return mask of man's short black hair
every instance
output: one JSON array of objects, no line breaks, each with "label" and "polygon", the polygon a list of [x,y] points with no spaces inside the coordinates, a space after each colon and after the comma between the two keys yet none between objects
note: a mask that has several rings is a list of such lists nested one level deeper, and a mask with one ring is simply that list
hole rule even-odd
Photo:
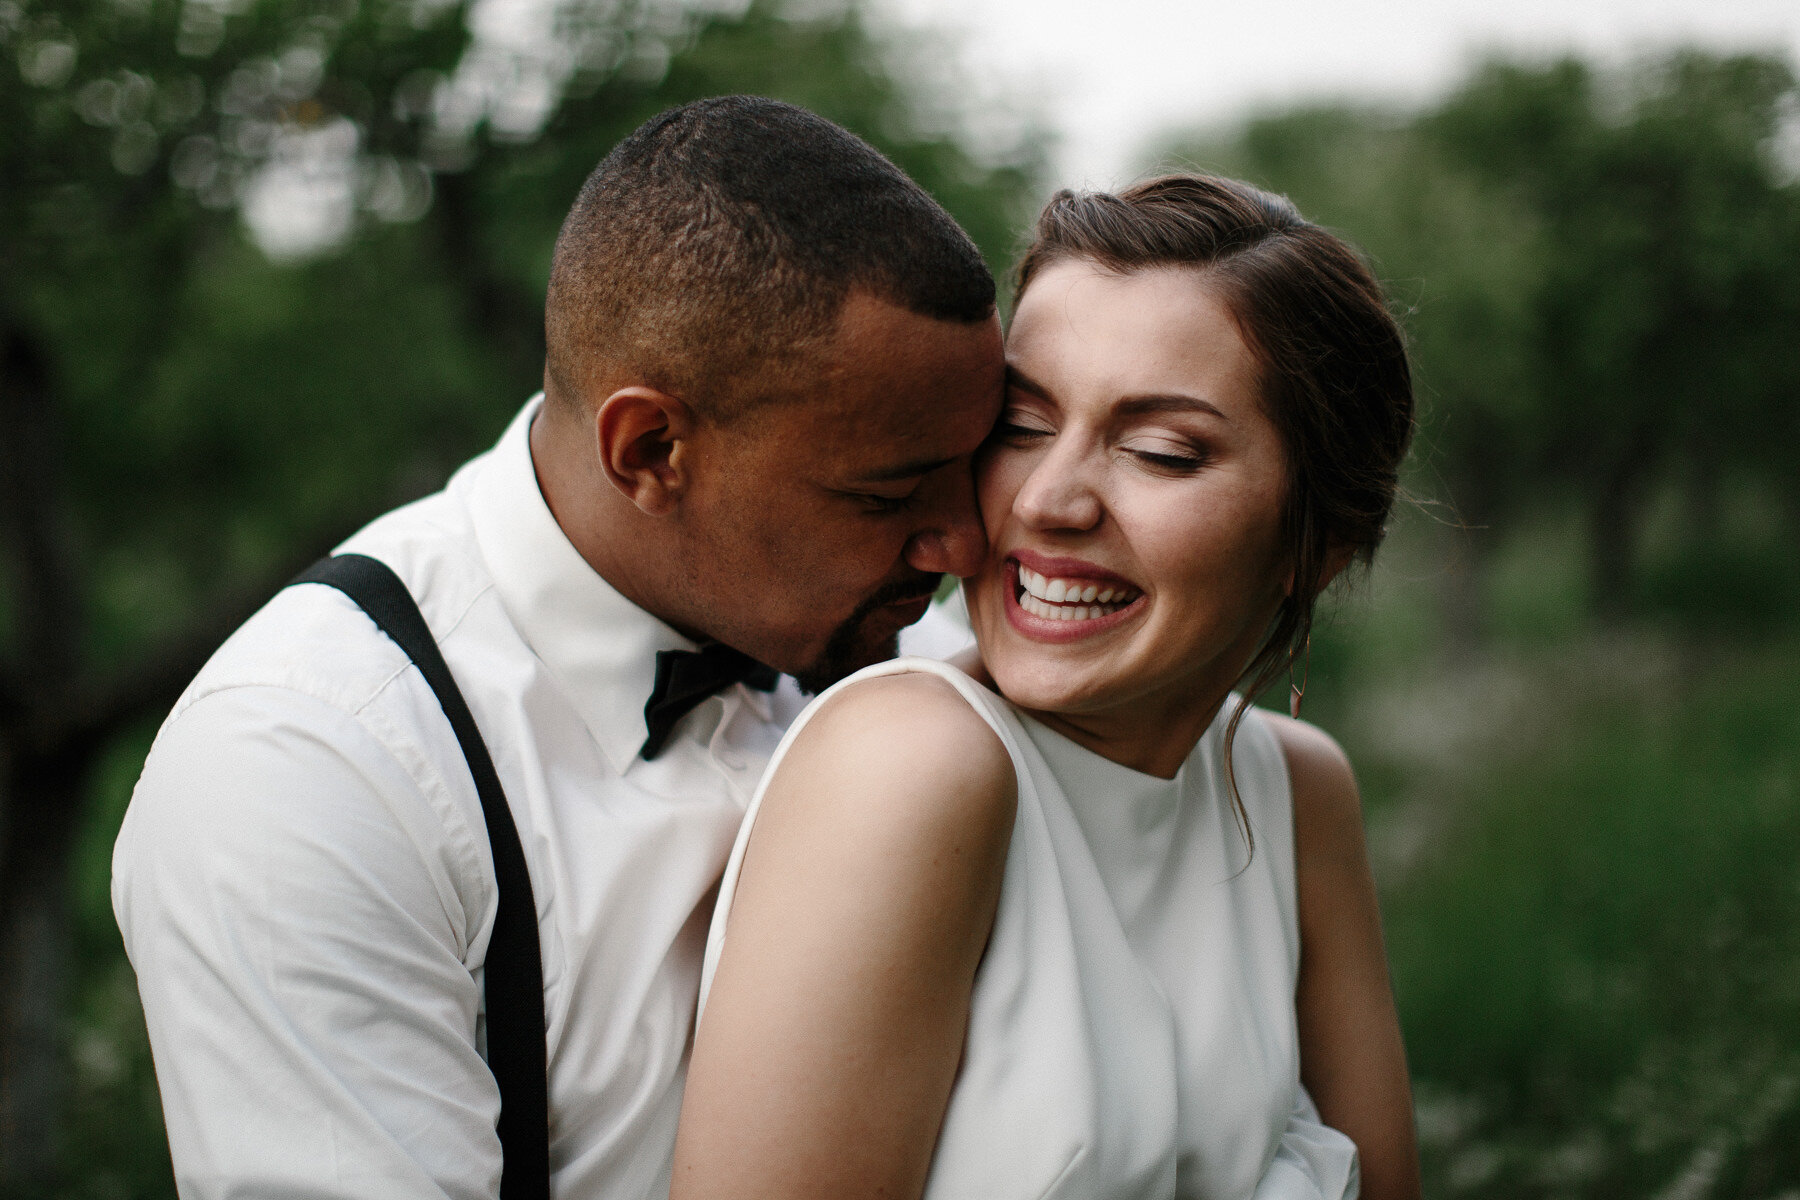
[{"label": "man's short black hair", "polygon": [[726,420],[772,397],[771,380],[830,336],[846,297],[858,289],[923,316],[962,322],[986,320],[994,310],[994,281],[970,239],[935,201],[873,147],[830,121],[792,105],[760,97],[730,96],[697,101],[660,113],[618,144],[590,175],[563,226],[555,250],[546,310],[548,386],[571,403],[594,381],[624,371],[679,397],[704,416]]}]

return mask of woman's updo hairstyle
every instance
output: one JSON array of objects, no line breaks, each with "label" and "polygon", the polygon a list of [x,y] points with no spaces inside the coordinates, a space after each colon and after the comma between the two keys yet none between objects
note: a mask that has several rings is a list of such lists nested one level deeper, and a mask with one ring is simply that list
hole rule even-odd
[{"label": "woman's updo hairstyle", "polygon": [[1259,366],[1261,399],[1284,444],[1288,486],[1281,527],[1294,582],[1261,647],[1237,682],[1243,698],[1229,721],[1225,742],[1228,778],[1231,741],[1249,703],[1291,668],[1310,635],[1315,601],[1334,567],[1354,558],[1368,564],[1383,537],[1413,425],[1412,388],[1403,337],[1373,276],[1355,251],[1340,238],[1305,220],[1288,200],[1232,179],[1179,173],[1149,180],[1118,194],[1060,191],[1046,204],[1015,275],[1015,304],[1043,269],[1064,260],[1088,260],[1119,275],[1163,267],[1195,268],[1230,313]]}]

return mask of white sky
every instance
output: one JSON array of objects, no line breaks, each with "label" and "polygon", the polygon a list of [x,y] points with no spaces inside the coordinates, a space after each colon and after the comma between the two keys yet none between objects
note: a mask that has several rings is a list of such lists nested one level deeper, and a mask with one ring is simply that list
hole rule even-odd
[{"label": "white sky", "polygon": [[1000,104],[1010,97],[1044,115],[1064,140],[1055,163],[1056,184],[1108,187],[1128,180],[1146,140],[1170,126],[1222,123],[1253,109],[1304,98],[1362,96],[1406,101],[1426,98],[1451,85],[1483,50],[1500,49],[1538,56],[1572,49],[1607,62],[1689,41],[1717,49],[1776,49],[1800,63],[1800,0],[1265,0],[875,0],[874,9],[897,24],[946,29],[983,101]]}]

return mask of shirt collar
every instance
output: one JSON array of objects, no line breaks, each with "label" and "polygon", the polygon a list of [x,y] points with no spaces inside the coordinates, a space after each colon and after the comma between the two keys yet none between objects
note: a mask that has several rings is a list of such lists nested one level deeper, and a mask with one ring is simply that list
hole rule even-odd
[{"label": "shirt collar", "polygon": [[534,653],[561,685],[615,771],[623,775],[648,735],[642,710],[654,686],[656,652],[668,649],[694,650],[695,643],[621,595],[581,557],[557,523],[539,489],[530,453],[529,429],[543,399],[541,393],[525,404],[472,480],[467,502],[479,547],[506,612]]}]

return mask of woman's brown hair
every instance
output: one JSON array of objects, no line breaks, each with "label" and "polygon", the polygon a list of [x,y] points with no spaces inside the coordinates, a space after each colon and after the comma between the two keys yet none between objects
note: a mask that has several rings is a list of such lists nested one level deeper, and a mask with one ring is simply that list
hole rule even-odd
[{"label": "woman's brown hair", "polygon": [[1122,274],[1167,266],[1198,269],[1233,317],[1259,366],[1262,401],[1282,440],[1288,477],[1281,530],[1294,580],[1262,644],[1236,683],[1242,694],[1224,733],[1225,769],[1235,808],[1250,836],[1232,768],[1231,746],[1251,702],[1291,668],[1309,639],[1316,599],[1335,569],[1353,558],[1368,564],[1383,537],[1413,425],[1413,397],[1403,337],[1372,274],[1351,245],[1303,218],[1289,201],[1238,180],[1184,173],[1151,179],[1118,194],[1060,191],[1046,204],[1015,275],[1015,303],[1045,267],[1076,258]]}]

